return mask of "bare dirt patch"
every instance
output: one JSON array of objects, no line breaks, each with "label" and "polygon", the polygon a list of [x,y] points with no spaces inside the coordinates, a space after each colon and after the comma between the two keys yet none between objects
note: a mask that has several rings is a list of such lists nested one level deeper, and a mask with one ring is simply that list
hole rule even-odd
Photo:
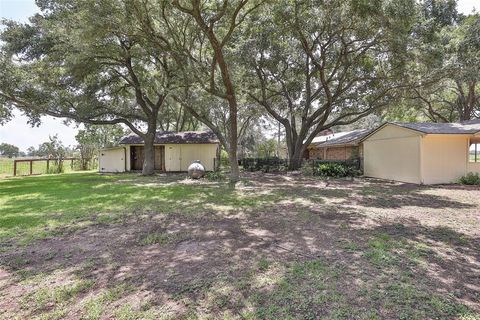
[{"label": "bare dirt patch", "polygon": [[[281,318],[290,316],[294,318],[458,318],[480,314],[480,190],[453,186],[428,187],[371,180],[325,180],[285,175],[256,175],[248,174],[234,192],[236,202],[222,201],[201,204],[193,210],[184,210],[180,204],[171,214],[136,212],[121,222],[99,223],[34,242],[25,247],[14,245],[0,256],[0,316],[6,319],[14,317],[29,318],[42,314],[52,318],[143,318],[208,316],[218,318]],[[171,185],[177,183],[171,178],[158,177],[155,183]],[[77,290],[57,293],[60,288],[74,284]],[[257,205],[259,193],[267,199]],[[139,183],[133,180],[116,183]]]}]

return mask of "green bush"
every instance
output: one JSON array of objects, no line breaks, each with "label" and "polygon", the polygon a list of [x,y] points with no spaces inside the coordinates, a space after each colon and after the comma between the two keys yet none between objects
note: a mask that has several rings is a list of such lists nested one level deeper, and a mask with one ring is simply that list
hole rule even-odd
[{"label": "green bush", "polygon": [[467,174],[467,175],[460,178],[460,183],[466,185],[480,185],[480,177],[478,173],[473,173],[471,172]]},{"label": "green bush", "polygon": [[226,177],[225,176],[223,172],[219,171],[215,171],[211,172],[206,172],[205,174],[205,178],[208,180],[212,181],[216,181],[225,180]]},{"label": "green bush", "polygon": [[321,163],[312,165],[311,163],[303,166],[301,170],[304,175],[315,175],[325,177],[349,177],[358,176],[362,174],[361,170],[359,170],[355,164],[344,163],[334,162],[325,162]]},{"label": "green bush", "polygon": [[221,150],[220,157],[220,163],[221,167],[229,167],[230,165],[229,157],[227,152],[225,150]]},{"label": "green bush", "polygon": [[348,176],[349,171],[347,167],[345,165],[337,163],[322,163],[317,166],[316,170],[316,174],[320,176],[331,177],[343,177]]},{"label": "green bush", "polygon": [[312,165],[310,164],[306,164],[302,166],[300,170],[301,170],[302,174],[306,176],[310,176],[314,175],[314,171]]},{"label": "green bush", "polygon": [[47,171],[47,174],[58,174],[66,172],[64,167],[63,162],[59,162],[57,163],[52,162],[49,167]]}]

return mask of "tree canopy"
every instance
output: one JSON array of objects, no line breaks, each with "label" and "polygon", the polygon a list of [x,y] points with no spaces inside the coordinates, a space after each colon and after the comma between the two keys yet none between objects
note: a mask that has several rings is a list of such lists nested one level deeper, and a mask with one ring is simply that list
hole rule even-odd
[{"label": "tree canopy", "polygon": [[175,75],[171,53],[165,48],[146,40],[136,27],[146,15],[142,1],[123,1],[119,0],[66,2],[57,0],[39,2],[42,13],[32,17],[29,24],[6,22],[7,27],[0,38],[3,42],[0,60],[1,68],[7,71],[0,76],[0,101],[7,116],[12,107],[17,107],[26,113],[34,124],[42,114],[61,117],[88,124],[124,124],[145,140],[145,155],[144,174],[153,173],[153,141],[157,125],[158,115],[162,108],[167,103],[169,92],[174,85]]},{"label": "tree canopy", "polygon": [[20,153],[20,151],[18,147],[14,145],[6,143],[1,143],[0,146],[0,156],[3,156],[11,158],[14,157],[18,157]]},{"label": "tree canopy", "polygon": [[415,9],[414,1],[383,1],[374,6],[367,3],[354,1],[283,1],[281,6],[277,2],[264,12],[259,12],[252,24],[250,41],[245,42],[244,53],[249,64],[252,77],[249,97],[265,108],[266,112],[283,125],[285,129],[291,169],[298,169],[306,146],[321,132],[334,126],[350,124],[394,102],[400,96],[400,89],[406,85],[402,81],[404,61],[408,58],[408,39],[412,22],[412,13]]},{"label": "tree canopy", "polygon": [[266,120],[282,134],[288,150],[291,170],[300,166],[304,150],[314,137],[328,129],[344,125],[354,125],[373,114],[379,118],[413,121],[462,121],[480,117],[480,15],[475,13],[467,16],[457,13],[455,0],[347,0],[280,0],[276,1],[256,0],[116,0],[94,1],[38,0],[41,12],[24,24],[4,20],[5,29],[1,32],[0,69],[0,122],[8,121],[14,107],[22,110],[35,125],[42,115],[49,115],[88,125],[122,125],[141,136],[145,143],[144,175],[153,173],[154,152],[153,143],[156,130],[194,130],[207,127],[214,131],[229,155],[232,180],[238,180],[237,149],[240,145],[242,155],[258,149],[245,144],[268,142],[268,155],[273,149],[272,132],[259,137],[259,129]]}]

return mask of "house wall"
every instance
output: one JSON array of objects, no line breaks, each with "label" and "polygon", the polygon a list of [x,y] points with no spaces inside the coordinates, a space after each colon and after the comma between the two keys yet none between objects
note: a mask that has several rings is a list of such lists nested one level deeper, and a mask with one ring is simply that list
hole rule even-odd
[{"label": "house wall", "polygon": [[101,150],[99,154],[99,172],[125,172],[125,150],[122,146],[121,148],[109,149]]},{"label": "house wall", "polygon": [[359,146],[354,146],[320,147],[315,147],[309,148],[309,159],[335,160],[348,160],[354,158],[362,157],[363,149],[361,145]]},{"label": "house wall", "polygon": [[398,127],[391,125],[387,125],[366,139],[363,144],[364,162],[364,172],[365,176],[394,180],[412,183],[421,183],[420,147],[421,135],[414,131]]},{"label": "house wall", "polygon": [[468,161],[468,137],[460,135],[445,135],[426,135],[422,140],[422,182],[426,184],[452,183],[457,182],[460,177],[466,174]]}]

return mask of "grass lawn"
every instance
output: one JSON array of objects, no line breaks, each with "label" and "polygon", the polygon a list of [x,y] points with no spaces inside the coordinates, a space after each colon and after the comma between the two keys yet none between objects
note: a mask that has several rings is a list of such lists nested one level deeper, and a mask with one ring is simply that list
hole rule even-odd
[{"label": "grass lawn", "polygon": [[143,177],[133,174],[101,175],[94,173],[72,173],[68,174],[0,179],[0,319],[190,319],[204,318],[253,319],[480,319],[480,191],[478,187],[442,186],[431,187],[366,180],[325,180],[288,175],[246,174],[234,190],[224,182],[194,181],[184,179],[184,175],[162,175]]},{"label": "grass lawn", "polygon": [[[13,171],[14,169],[14,158],[8,158],[0,157],[0,178],[5,177],[9,177],[14,175]],[[43,174],[47,173],[47,160],[41,161],[32,161],[32,174]],[[30,162],[17,162],[17,176],[22,176],[30,174]],[[70,160],[64,160],[64,172],[69,172],[73,171]],[[53,167],[54,165],[54,160],[50,160],[50,166]]]}]

